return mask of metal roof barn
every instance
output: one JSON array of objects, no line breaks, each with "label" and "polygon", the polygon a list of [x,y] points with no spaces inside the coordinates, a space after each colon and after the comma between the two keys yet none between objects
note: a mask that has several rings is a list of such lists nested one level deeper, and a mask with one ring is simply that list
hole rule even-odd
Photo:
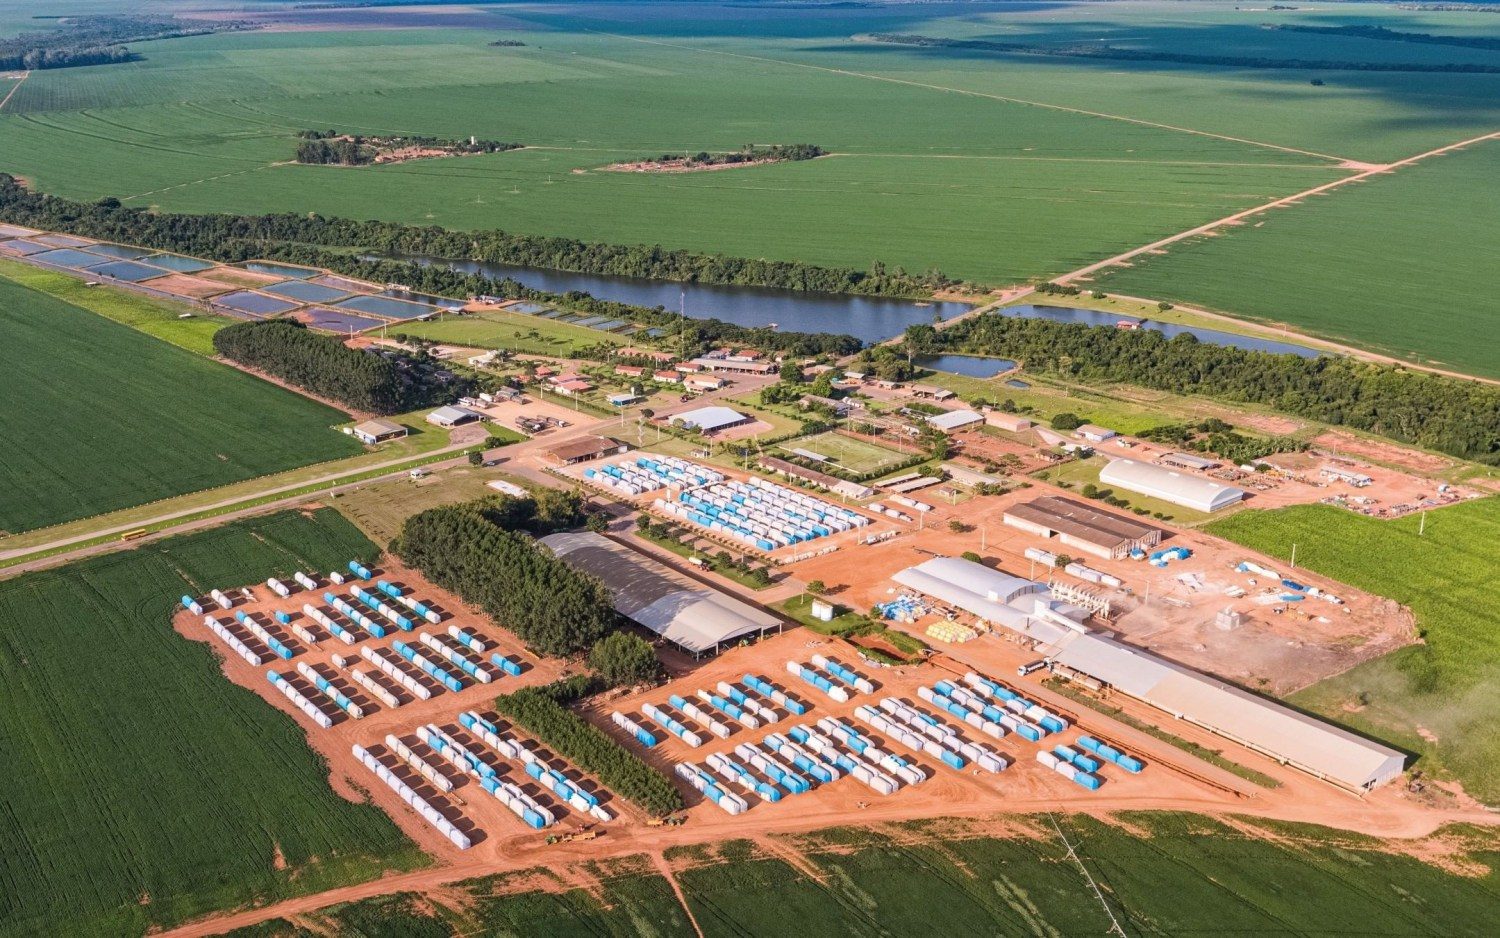
[{"label": "metal roof barn", "polygon": [[1112,460],[1100,473],[1100,482],[1167,501],[1180,506],[1203,512],[1211,512],[1223,509],[1242,500],[1246,493],[1241,489],[1195,476],[1182,474],[1167,467],[1121,458]]},{"label": "metal roof barn", "polygon": [[696,582],[653,559],[593,532],[564,532],[541,537],[541,541],[568,565],[602,580],[613,596],[615,611],[695,655],[716,651],[722,644],[781,627],[781,620],[751,605]]},{"label": "metal roof barn", "polygon": [[749,422],[751,418],[730,408],[721,406],[710,406],[671,415],[670,420],[681,420],[685,425],[708,433]]},{"label": "metal roof barn", "polygon": [[946,432],[950,432],[970,425],[984,423],[984,416],[971,410],[955,410],[929,416],[925,419],[931,425]]}]

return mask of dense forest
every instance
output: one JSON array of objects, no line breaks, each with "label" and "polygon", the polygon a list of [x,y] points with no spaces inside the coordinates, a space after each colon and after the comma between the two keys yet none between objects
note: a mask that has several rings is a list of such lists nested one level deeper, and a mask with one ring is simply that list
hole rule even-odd
[{"label": "dense forest", "polygon": [[352,408],[386,415],[447,402],[466,392],[464,379],[440,380],[447,372],[432,361],[423,361],[419,356],[387,350],[378,353],[350,348],[338,339],[314,333],[300,323],[288,320],[242,322],[220,329],[212,339],[216,351],[228,359],[266,373],[319,396],[346,404]]},{"label": "dense forest", "polygon": [[124,43],[206,34],[222,30],[245,28],[248,24],[233,22],[214,23],[181,19],[168,16],[99,15],[66,18],[64,27],[49,30],[24,32],[16,36],[0,40],[0,70],[26,69],[35,70],[124,62],[134,58]]},{"label": "dense forest", "polygon": [[482,502],[432,508],[408,519],[391,547],[400,558],[439,585],[484,610],[495,622],[517,634],[536,654],[563,656],[585,651],[615,627],[617,620],[610,595],[601,581],[574,570],[525,533],[503,528],[485,514]]},{"label": "dense forest", "polygon": [[1500,466],[1500,388],[1484,383],[1332,356],[1307,359],[1291,354],[1273,354],[1202,343],[1187,333],[1169,339],[1155,330],[1123,330],[988,314],[961,321],[940,332],[925,324],[908,328],[905,341],[913,352],[957,352],[1000,356],[1020,361],[1027,369],[1088,383],[1119,382],[1182,394],[1201,394],[1232,401],[1262,404],[1293,415],[1370,432],[1478,462]]},{"label": "dense forest", "polygon": [[[739,343],[801,355],[854,353],[862,344],[850,335],[812,334],[748,328],[716,320],[685,319],[675,312],[600,300],[580,291],[559,295],[532,289],[510,279],[499,280],[452,270],[445,265],[361,258],[342,251],[322,249],[353,246],[380,252],[466,258],[488,239],[524,245],[527,257],[551,241],[601,251],[601,256],[621,251],[660,252],[660,248],[599,245],[497,233],[452,233],[439,228],[416,228],[394,224],[291,214],[252,216],[169,214],[124,207],[114,198],[87,203],[30,192],[9,175],[0,172],[0,219],[34,227],[162,249],[228,262],[260,258],[318,266],[375,282],[398,282],[417,290],[458,298],[485,295],[553,302],[588,312],[671,329],[674,341],[693,351],[719,344]],[[491,256],[475,259],[527,263],[507,257]],[[535,266],[557,267],[543,260],[532,261]],[[877,264],[878,276],[888,277]]]},{"label": "dense forest", "polygon": [[1119,47],[1094,43],[1042,45],[975,39],[959,39],[907,34],[877,34],[870,37],[875,41],[903,45],[1035,56],[1076,58],[1266,69],[1470,73],[1500,73],[1500,65],[1444,62],[1410,63],[1296,59],[1286,59],[1270,57],[1205,54]]}]

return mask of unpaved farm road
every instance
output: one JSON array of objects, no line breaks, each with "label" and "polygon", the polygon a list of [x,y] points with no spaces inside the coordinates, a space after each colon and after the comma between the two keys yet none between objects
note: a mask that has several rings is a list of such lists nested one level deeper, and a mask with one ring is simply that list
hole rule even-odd
[{"label": "unpaved farm road", "polygon": [[[563,844],[481,860],[464,860],[416,872],[391,875],[364,883],[207,918],[158,934],[183,937],[215,935],[274,919],[299,916],[339,904],[404,892],[421,893],[468,879],[538,867],[648,853],[664,873],[669,868],[662,854],[671,847],[731,839],[751,833],[739,822],[727,817],[705,825],[696,821],[678,828],[644,828],[581,844]],[[1447,823],[1497,824],[1496,814],[1477,810],[1436,810],[1392,803],[1378,808],[1354,798],[1319,799],[1318,803],[1260,803],[1266,799],[1228,803],[1218,798],[1092,797],[1086,802],[1059,803],[1055,798],[1021,799],[1008,795],[976,808],[954,804],[940,814],[966,820],[1006,814],[1074,813],[1098,817],[1125,811],[1185,811],[1212,816],[1236,815],[1271,820],[1311,823],[1356,831],[1378,837],[1402,839],[1424,837]],[[838,824],[856,824],[862,827],[934,817],[930,805],[893,798],[847,817],[765,819],[753,828],[756,835],[806,833]]]},{"label": "unpaved farm road", "polygon": [[1122,264],[1142,254],[1155,251],[1188,238],[1204,234],[1225,226],[1238,223],[1246,218],[1385,173],[1474,144],[1500,138],[1500,130],[1439,147],[1389,164],[1371,166],[1349,176],[1253,207],[1094,263],[1056,278],[1054,282],[1069,283],[1105,268]]}]

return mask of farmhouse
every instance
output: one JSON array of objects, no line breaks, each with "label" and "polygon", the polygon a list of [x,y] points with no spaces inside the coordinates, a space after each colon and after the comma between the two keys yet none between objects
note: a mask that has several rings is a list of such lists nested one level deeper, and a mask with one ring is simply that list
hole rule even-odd
[{"label": "farmhouse", "polygon": [[449,428],[483,420],[483,416],[479,413],[464,407],[450,405],[438,408],[427,415],[426,421],[440,427]]},{"label": "farmhouse", "polygon": [[617,542],[592,532],[553,533],[540,540],[569,566],[602,580],[612,596],[615,611],[696,656],[716,652],[726,643],[782,628],[782,621],[746,603],[690,579],[676,571]]},{"label": "farmhouse", "polygon": [[680,420],[685,426],[708,434],[752,423],[753,418],[727,407],[719,406],[709,406],[671,415],[668,419],[674,422]]},{"label": "farmhouse", "polygon": [[717,390],[725,386],[726,382],[720,378],[705,376],[691,376],[685,379],[685,386],[699,390]]},{"label": "farmhouse", "polygon": [[799,401],[800,405],[805,408],[815,405],[819,405],[829,408],[836,417],[846,417],[857,406],[857,402],[830,398],[809,394],[801,397]]},{"label": "farmhouse", "polygon": [[664,383],[678,384],[682,382],[682,374],[676,371],[670,370],[658,370],[653,373],[652,377],[654,381]]},{"label": "farmhouse", "polygon": [[631,365],[620,365],[615,368],[614,373],[619,376],[633,378],[641,378],[644,374],[646,369],[644,367]]},{"label": "farmhouse", "polygon": [[943,401],[957,397],[953,391],[936,386],[917,384],[912,384],[909,389],[910,394],[914,397],[921,399],[929,399]]},{"label": "farmhouse", "polygon": [[1060,542],[1078,550],[1106,559],[1126,558],[1132,550],[1144,550],[1159,545],[1162,535],[1161,529],[1111,513],[1099,510],[1081,502],[1057,496],[1045,496],[1007,509],[1002,518],[1006,525],[1046,537],[1057,537]]},{"label": "farmhouse", "polygon": [[612,438],[591,435],[561,444],[549,450],[547,454],[554,463],[560,465],[571,465],[613,455],[621,454],[630,450],[628,445]]},{"label": "farmhouse", "polygon": [[568,395],[575,395],[587,392],[594,389],[594,385],[590,381],[579,378],[559,382],[555,385],[557,392]]},{"label": "farmhouse", "polygon": [[1223,509],[1242,500],[1246,493],[1241,489],[1195,476],[1185,475],[1165,467],[1123,458],[1111,461],[1100,473],[1101,483],[1160,499],[1187,508],[1203,512],[1211,512]]},{"label": "farmhouse", "polygon": [[389,440],[405,437],[408,433],[407,428],[391,421],[380,419],[373,419],[359,424],[352,428],[352,435],[367,445],[372,445]]}]

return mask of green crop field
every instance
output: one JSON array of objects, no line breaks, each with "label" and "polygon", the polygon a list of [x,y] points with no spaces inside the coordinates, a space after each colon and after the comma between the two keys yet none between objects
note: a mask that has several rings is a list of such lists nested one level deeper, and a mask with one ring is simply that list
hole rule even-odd
[{"label": "green crop field", "polygon": [[1493,260],[1500,209],[1500,139],[1476,145],[1316,197],[1211,237],[1179,243],[1160,255],[1137,258],[1132,266],[1095,278],[1102,289],[1194,302],[1347,340],[1405,359],[1414,359],[1489,377],[1500,377],[1500,309],[1485,275]]},{"label": "green crop field", "polygon": [[0,841],[0,935],[132,935],[252,901],[313,892],[423,863],[421,855],[379,809],[341,799],[327,784],[327,769],[294,721],[223,677],[215,658],[225,649],[183,639],[169,625],[181,597],[308,569],[332,569],[353,557],[374,558],[375,547],[334,511],[285,513],[171,539],[0,582],[0,775]]},{"label": "green crop field", "polygon": [[[923,934],[1049,936],[1106,934],[1114,917],[1126,934],[1311,934],[1345,932],[1352,922],[1366,935],[1481,936],[1500,928],[1495,847],[1478,831],[1454,827],[1442,833],[1486,874],[1463,875],[1379,850],[1374,842],[1317,827],[1252,823],[1233,826],[1193,815],[1132,813],[1123,818],[1129,829],[1080,816],[1019,816],[1009,835],[954,835],[951,821],[913,823],[880,833],[839,828],[799,838],[777,837],[776,853],[745,841],[667,852],[693,918],[690,924],[669,884],[645,856],[583,866],[565,875],[550,870],[468,881],[454,897],[402,894],[347,904],[305,916],[306,930],[280,920],[242,936],[395,936],[512,935],[685,936],[878,936]],[[578,874],[597,880],[588,891],[569,885]],[[783,857],[788,850],[804,856],[796,867]],[[1084,871],[1100,888],[1095,897]],[[1072,860],[1062,838],[1077,851]]]},{"label": "green crop field", "polygon": [[360,452],[357,442],[329,428],[349,419],[342,413],[0,276],[0,373],[6,376],[5,402],[0,411],[0,479],[9,491],[25,497],[0,499],[0,529],[11,533],[63,522]]},{"label": "green crop field", "polygon": [[[1496,39],[1500,22],[1482,13],[1343,4],[1323,10],[1241,8],[1227,0],[1054,4],[1041,9],[1002,4],[803,7],[642,3],[502,5],[446,17],[417,10],[284,13],[311,17],[292,30],[235,33],[138,44],[136,62],[33,72],[0,114],[0,167],[67,197],[119,196],[132,206],[199,212],[307,211],[466,228],[489,228],[864,267],[876,260],[999,284],[1052,276],[1352,172],[1341,163],[1390,162],[1500,128],[1500,73],[1442,70],[1500,68],[1500,49],[1411,41],[1402,34],[1427,33],[1464,41]],[[1463,155],[1416,165],[1153,257],[1105,279],[1106,288],[1209,305],[1232,314],[1284,322],[1331,338],[1495,375],[1494,357],[1463,343],[1470,320],[1497,315],[1479,271],[1494,228],[1493,157]],[[359,168],[292,164],[297,130],[331,126],[354,131],[471,135],[524,142],[528,149],[495,155]],[[763,142],[807,141],[833,152],[825,159],[732,171],[664,175],[599,171],[618,159]],[[1058,47],[1115,47],[1137,54],[1259,57],[1282,66],[1089,59],[871,42],[877,32]],[[1382,27],[1398,33],[1389,40],[1267,27]],[[523,47],[488,47],[499,37],[524,41]],[[1308,68],[1311,61],[1350,64],[1349,68]],[[0,25],[19,12],[0,2]]]},{"label": "green crop field", "polygon": [[1245,511],[1210,525],[1208,530],[1276,558],[1288,558],[1295,543],[1299,565],[1411,607],[1425,641],[1309,687],[1292,698],[1293,702],[1424,756],[1416,765],[1458,778],[1471,794],[1492,804],[1500,802],[1500,736],[1493,730],[1500,720],[1500,697],[1494,692],[1500,677],[1500,609],[1493,600],[1493,586],[1500,578],[1500,498],[1493,497],[1429,512],[1423,534],[1419,515],[1392,521],[1375,520],[1329,506],[1305,506],[1266,511]]}]

